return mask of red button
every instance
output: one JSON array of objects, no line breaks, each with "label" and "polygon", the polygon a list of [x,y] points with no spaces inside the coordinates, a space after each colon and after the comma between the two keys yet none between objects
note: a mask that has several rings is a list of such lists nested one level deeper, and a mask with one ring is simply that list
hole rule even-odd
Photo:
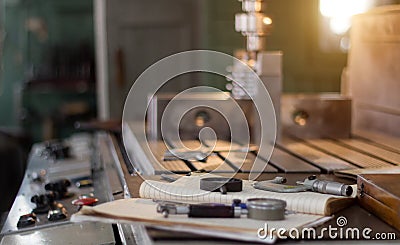
[{"label": "red button", "polygon": [[92,205],[97,202],[98,202],[98,199],[96,198],[91,198],[90,197],[86,198],[76,199],[72,201],[72,204],[78,206]]}]

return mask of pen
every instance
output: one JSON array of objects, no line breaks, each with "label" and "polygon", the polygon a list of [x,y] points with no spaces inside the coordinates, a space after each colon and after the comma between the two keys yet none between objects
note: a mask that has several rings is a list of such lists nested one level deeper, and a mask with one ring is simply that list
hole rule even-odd
[{"label": "pen", "polygon": [[178,205],[175,203],[159,203],[157,207],[157,212],[162,213],[164,217],[168,217],[170,213],[171,214],[186,214],[190,217],[203,218],[240,218],[241,214],[246,212],[242,205],[240,200],[238,199],[233,201],[233,205],[213,204],[182,204]]}]

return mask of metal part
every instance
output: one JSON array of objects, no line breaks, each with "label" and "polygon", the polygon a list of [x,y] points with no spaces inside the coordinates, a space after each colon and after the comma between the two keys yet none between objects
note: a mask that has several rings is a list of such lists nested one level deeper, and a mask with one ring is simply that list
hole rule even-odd
[{"label": "metal part", "polygon": [[240,13],[235,15],[235,28],[237,32],[241,32],[246,38],[247,44],[247,50],[251,52],[256,52],[264,49],[264,42],[265,44],[264,36],[268,34],[270,30],[272,23],[272,19],[262,13],[262,0],[240,0],[242,3],[242,10],[246,13]]},{"label": "metal part", "polygon": [[0,243],[0,245],[15,244],[90,244],[115,244],[115,241],[112,228],[110,224],[99,223],[95,222],[86,222],[84,223],[75,223],[65,224],[61,226],[56,225],[56,226],[43,227],[42,229],[37,229],[33,232],[30,230],[26,230],[22,232],[11,234],[5,234]]},{"label": "metal part", "polygon": [[177,149],[171,149],[167,150],[164,154],[164,158],[163,159],[164,161],[173,160],[179,159],[191,161],[206,161],[208,156],[211,154],[211,149],[205,148],[207,149],[201,150],[203,149],[197,150]]},{"label": "metal part", "polygon": [[225,194],[228,192],[238,192],[242,191],[243,185],[242,180],[234,178],[214,177],[210,177],[208,178],[204,178],[200,179],[200,189],[202,190],[215,192],[221,192],[221,194]]},{"label": "metal part", "polygon": [[253,187],[257,189],[268,191],[277,192],[287,193],[291,193],[307,191],[310,189],[308,187],[300,185],[289,185],[270,183],[262,181],[261,182],[257,182],[253,184]]},{"label": "metal part", "polygon": [[53,221],[62,220],[67,218],[67,212],[65,208],[63,207],[52,210],[49,210],[47,217],[47,218],[49,221]]},{"label": "metal part", "polygon": [[119,227],[122,227],[122,231],[124,234],[123,244],[133,244],[133,240],[134,240],[135,244],[142,245],[153,245],[154,243],[153,241],[150,237],[147,231],[147,228],[143,225],[137,225],[133,224],[129,225],[130,224],[119,224]]},{"label": "metal part", "polygon": [[166,219],[170,214],[179,215],[188,215],[188,217],[199,218],[240,218],[242,213],[247,213],[243,207],[240,199],[235,199],[232,205],[214,204],[188,204],[173,202],[159,202],[157,206],[157,212],[162,214]]},{"label": "metal part", "polygon": [[277,199],[263,198],[251,198],[253,199],[248,199],[246,203],[248,212],[247,217],[252,219],[261,220],[282,220],[285,218],[285,214],[286,202],[282,200]]},{"label": "metal part", "polygon": [[[75,135],[68,139],[68,145],[70,146],[71,158],[59,160],[50,159],[46,160],[41,155],[44,144],[40,143],[33,146],[28,163],[26,173],[17,196],[2,229],[1,234],[3,237],[0,244],[43,243],[55,242],[60,243],[82,243],[82,241],[89,241],[92,243],[110,244],[115,242],[113,231],[111,225],[85,222],[83,223],[71,224],[66,214],[66,210],[70,214],[77,212],[77,207],[72,205],[70,202],[78,196],[90,193],[94,193],[100,202],[107,201],[105,192],[109,190],[104,187],[103,183],[107,182],[103,175],[104,167],[93,171],[93,187],[88,187],[78,188],[74,185],[68,187],[68,193],[72,193],[75,196],[63,195],[66,198],[54,203],[54,196],[42,195],[43,200],[39,200],[41,195],[46,192],[45,187],[45,182],[51,182],[48,188],[59,191],[65,194],[67,182],[54,182],[62,177],[70,180],[84,178],[91,174],[91,159],[89,156],[97,150],[91,146],[92,137],[85,134],[80,136]],[[20,216],[31,212],[37,205],[30,200],[33,195],[38,198],[35,202],[48,202],[48,206],[51,210],[42,214],[36,214],[37,220],[34,225],[23,227],[17,225]],[[40,173],[42,181],[37,181],[34,173]],[[50,220],[45,216],[49,215]]]},{"label": "metal part", "polygon": [[283,95],[281,101],[282,108],[281,113],[282,129],[283,133],[289,135],[301,138],[321,138],[325,137],[346,138],[350,137],[351,129],[351,99],[337,94],[314,94],[312,95],[298,94],[292,95]]},{"label": "metal part", "polygon": [[[179,126],[179,136],[182,141],[198,139],[200,130],[206,127],[212,128],[215,133],[218,140],[225,140],[231,142],[236,142],[239,147],[227,148],[228,150],[243,151],[249,151],[240,143],[247,144],[246,140],[249,136],[247,130],[238,131],[232,136],[225,117],[215,110],[210,108],[220,108],[219,111],[223,111],[227,118],[233,118],[229,123],[237,125],[242,122],[239,120],[235,121],[237,117],[237,105],[239,105],[246,118],[245,123],[249,123],[250,135],[250,142],[257,142],[253,139],[259,138],[261,134],[257,125],[256,112],[254,104],[250,99],[231,100],[229,93],[192,93],[189,95],[182,95],[174,99],[180,103],[170,103],[176,94],[158,94],[152,97],[147,115],[148,129],[148,139],[161,140],[161,119],[168,104],[172,111],[182,111],[181,105],[194,107],[181,118]],[[124,131],[124,139],[125,143],[130,145],[134,153],[128,152],[142,174],[148,175],[164,173],[170,171],[178,173],[186,173],[198,169],[204,169],[200,161],[204,161],[206,154],[202,152],[208,152],[208,149],[201,149],[201,152],[182,153],[180,157],[169,152],[164,155],[154,157],[147,152],[147,141],[137,139],[133,133],[137,130],[133,124],[127,122],[127,130]],[[164,115],[163,127],[168,128],[173,128],[176,123],[176,118],[182,115]],[[228,165],[214,164],[220,168],[216,171],[227,172],[232,172],[235,170]],[[180,158],[186,158],[188,160],[187,154],[194,154],[188,158],[196,163],[188,166],[184,161],[175,161]],[[182,145],[173,145],[170,141],[165,142],[179,151]],[[159,149],[164,148],[157,146],[158,142],[149,142],[149,146],[155,146]],[[208,145],[203,139],[203,144],[207,147],[213,147],[213,144]],[[249,150],[254,150],[258,147],[251,146]],[[166,139],[174,137],[163,137]],[[174,161],[163,161],[161,160],[172,160]],[[151,148],[154,154],[154,147]],[[199,104],[208,106],[198,106]],[[162,154],[166,151],[163,149]]]},{"label": "metal part", "polygon": [[287,182],[287,179],[286,178],[281,176],[278,176],[273,179],[268,181],[267,182],[279,184],[282,184]]},{"label": "metal part", "polygon": [[70,152],[70,147],[66,144],[63,142],[57,140],[53,140],[53,141],[44,142],[45,146],[40,155],[46,159],[48,159],[55,160],[69,158],[71,157]]},{"label": "metal part", "polygon": [[290,193],[308,191],[309,189],[308,187],[301,185],[287,185],[283,184],[286,183],[286,179],[283,177],[275,177],[275,178],[271,180],[262,181],[254,182],[252,186],[256,189],[275,192]]},{"label": "metal part", "polygon": [[93,181],[90,179],[82,179],[84,180],[80,180],[76,182],[75,181],[75,185],[79,188],[88,187],[93,185]]},{"label": "metal part", "polygon": [[[244,13],[235,14],[235,27],[236,31],[241,32],[246,38],[246,51],[242,52],[240,51],[235,53],[235,57],[242,62],[234,62],[231,69],[232,91],[233,97],[237,99],[252,98],[256,101],[260,99],[258,94],[258,90],[266,88],[270,95],[275,112],[277,129],[276,134],[272,136],[280,139],[280,97],[282,89],[282,52],[278,51],[274,52],[264,52],[266,43],[266,35],[270,32],[272,25],[272,19],[262,13],[262,0],[240,0],[242,3],[242,9]],[[252,143],[259,144],[261,141],[261,135],[266,133],[261,133],[261,121],[267,122],[270,118],[261,118],[255,113],[251,126],[253,131],[252,138]],[[264,84],[259,84],[258,78],[248,71],[243,69],[242,61],[253,69]]]},{"label": "metal part", "polygon": [[[260,77],[271,96],[277,118],[278,125],[279,123],[280,97],[282,86],[282,52],[262,52],[265,48],[266,41],[265,36],[269,33],[272,26],[272,19],[262,13],[262,0],[240,0],[242,3],[242,9],[245,13],[239,13],[235,15],[235,30],[242,33],[246,38],[246,52],[236,52],[235,57],[245,63],[255,71]],[[247,71],[243,69],[241,62],[234,62],[232,69],[232,93],[234,98],[244,98],[255,97],[260,88],[256,77]],[[255,139],[255,142],[259,142],[259,139]],[[255,125],[260,122],[255,122]]]},{"label": "metal part", "polygon": [[[237,115],[236,104],[230,98],[229,93],[203,92],[205,93],[192,93],[189,95],[181,95],[177,98],[174,98],[176,94],[166,93],[161,93],[153,96],[150,101],[147,115],[148,131],[148,138],[154,140],[162,140],[161,129],[161,119],[167,106],[173,106],[170,111],[181,111],[180,105],[192,105],[193,109],[189,111],[184,115],[178,115],[183,116],[180,121],[180,140],[192,140],[198,138],[200,130],[205,127],[209,127],[214,130],[218,139],[231,141],[231,134],[230,130],[225,118],[218,112],[210,108],[219,108],[226,115]],[[247,121],[254,121],[255,109],[252,101],[248,99],[235,100],[240,107],[246,117]],[[173,128],[172,124],[176,123],[175,118],[170,115],[164,115],[168,117],[163,120],[166,128]],[[232,139],[234,142],[240,142],[242,135],[238,135],[239,139]],[[208,118],[199,122],[199,115]],[[179,100],[179,103],[170,103],[171,99]],[[208,106],[198,106],[201,104]],[[233,124],[238,122],[229,122]]]},{"label": "metal part", "polygon": [[[213,152],[213,148],[208,146],[206,147],[201,147],[201,149],[195,150],[190,150],[186,148],[178,149],[168,149],[164,154],[163,160],[165,161],[178,159],[192,161],[201,161],[206,162],[208,157]],[[258,150],[258,146],[254,145],[243,146],[235,144],[229,144],[229,146],[222,150],[224,150],[228,152],[244,152],[246,153],[252,151],[256,151]],[[219,147],[219,150],[221,150],[221,147]]]},{"label": "metal part", "polygon": [[169,182],[173,182],[177,180],[178,178],[178,177],[165,174],[162,174],[160,175],[161,179],[165,180]]},{"label": "metal part", "polygon": [[296,182],[299,184],[303,185],[307,187],[312,191],[321,193],[337,195],[342,196],[351,196],[353,193],[353,188],[349,185],[337,182],[322,180],[318,180],[315,175],[312,175],[305,179],[304,182]]},{"label": "metal part", "polygon": [[171,214],[189,214],[190,208],[189,210],[189,205],[172,203],[168,202],[162,202],[164,203],[159,203],[157,206],[157,212],[160,213],[166,218]]},{"label": "metal part", "polygon": [[265,181],[261,181],[253,183],[253,187],[257,189],[268,191],[277,192],[290,193],[308,191],[312,191],[321,193],[337,195],[344,196],[351,196],[353,192],[353,188],[349,185],[344,184],[337,182],[321,180],[318,180],[315,175],[311,175],[303,181],[296,181],[297,185],[285,185],[286,180],[282,177],[277,177],[274,179]]},{"label": "metal part", "polygon": [[45,190],[54,193],[54,199],[58,200],[61,199],[71,196],[72,194],[68,192],[68,189],[71,185],[71,181],[68,179],[64,179],[66,178],[55,181],[47,183],[45,186]]},{"label": "metal part", "polygon": [[[116,193],[122,189],[124,198],[131,198],[131,194],[129,190],[126,178],[132,175],[135,176],[138,172],[131,173],[128,168],[129,173],[126,177],[122,169],[122,165],[126,166],[130,164],[123,161],[127,160],[123,155],[123,151],[122,153],[124,147],[117,142],[117,138],[111,135],[103,135],[103,139],[101,141],[102,147],[107,151],[108,155],[107,164],[109,164],[111,168],[115,169],[115,171],[111,171],[107,172],[113,177],[109,176],[110,186],[112,190],[111,194],[112,193]],[[109,199],[114,200],[114,196]],[[103,155],[104,158],[104,154]]]},{"label": "metal part", "polygon": [[[129,163],[123,161],[129,160],[123,156],[123,149],[119,149],[123,146],[118,142],[118,138],[113,135],[107,134],[100,134],[99,144],[100,148],[99,153],[104,165],[106,166],[106,172],[108,181],[103,181],[103,183],[107,183],[107,186],[110,200],[115,200],[125,198],[131,198],[131,194],[127,182],[126,178],[128,178],[132,175],[136,175],[136,168],[134,174],[128,169],[128,173],[124,173],[122,166],[128,166]],[[120,223],[118,221],[117,226],[119,235],[123,244],[153,244],[150,239],[145,226],[140,224],[139,225]],[[112,195],[117,192],[122,192],[124,195]]]}]

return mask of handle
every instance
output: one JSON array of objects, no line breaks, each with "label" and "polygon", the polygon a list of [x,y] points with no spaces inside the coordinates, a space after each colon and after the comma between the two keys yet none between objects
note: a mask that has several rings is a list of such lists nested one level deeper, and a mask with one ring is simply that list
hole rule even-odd
[{"label": "handle", "polygon": [[196,205],[191,205],[188,217],[207,218],[234,218],[234,208],[230,206],[224,206],[226,205],[220,206],[216,206]]},{"label": "handle", "polygon": [[123,88],[125,83],[125,68],[124,57],[124,53],[122,49],[120,48],[118,48],[115,54],[116,73],[116,75],[115,79],[116,83],[119,88]]}]

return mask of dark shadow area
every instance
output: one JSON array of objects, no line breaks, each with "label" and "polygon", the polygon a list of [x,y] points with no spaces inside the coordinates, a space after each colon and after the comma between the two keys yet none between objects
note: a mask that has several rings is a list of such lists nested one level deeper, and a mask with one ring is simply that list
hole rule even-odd
[{"label": "dark shadow area", "polygon": [[21,133],[7,132],[0,130],[0,200],[1,198],[0,207],[0,212],[2,213],[8,211],[11,207],[20,186],[25,171],[28,153],[30,146],[30,140],[26,136]]}]

